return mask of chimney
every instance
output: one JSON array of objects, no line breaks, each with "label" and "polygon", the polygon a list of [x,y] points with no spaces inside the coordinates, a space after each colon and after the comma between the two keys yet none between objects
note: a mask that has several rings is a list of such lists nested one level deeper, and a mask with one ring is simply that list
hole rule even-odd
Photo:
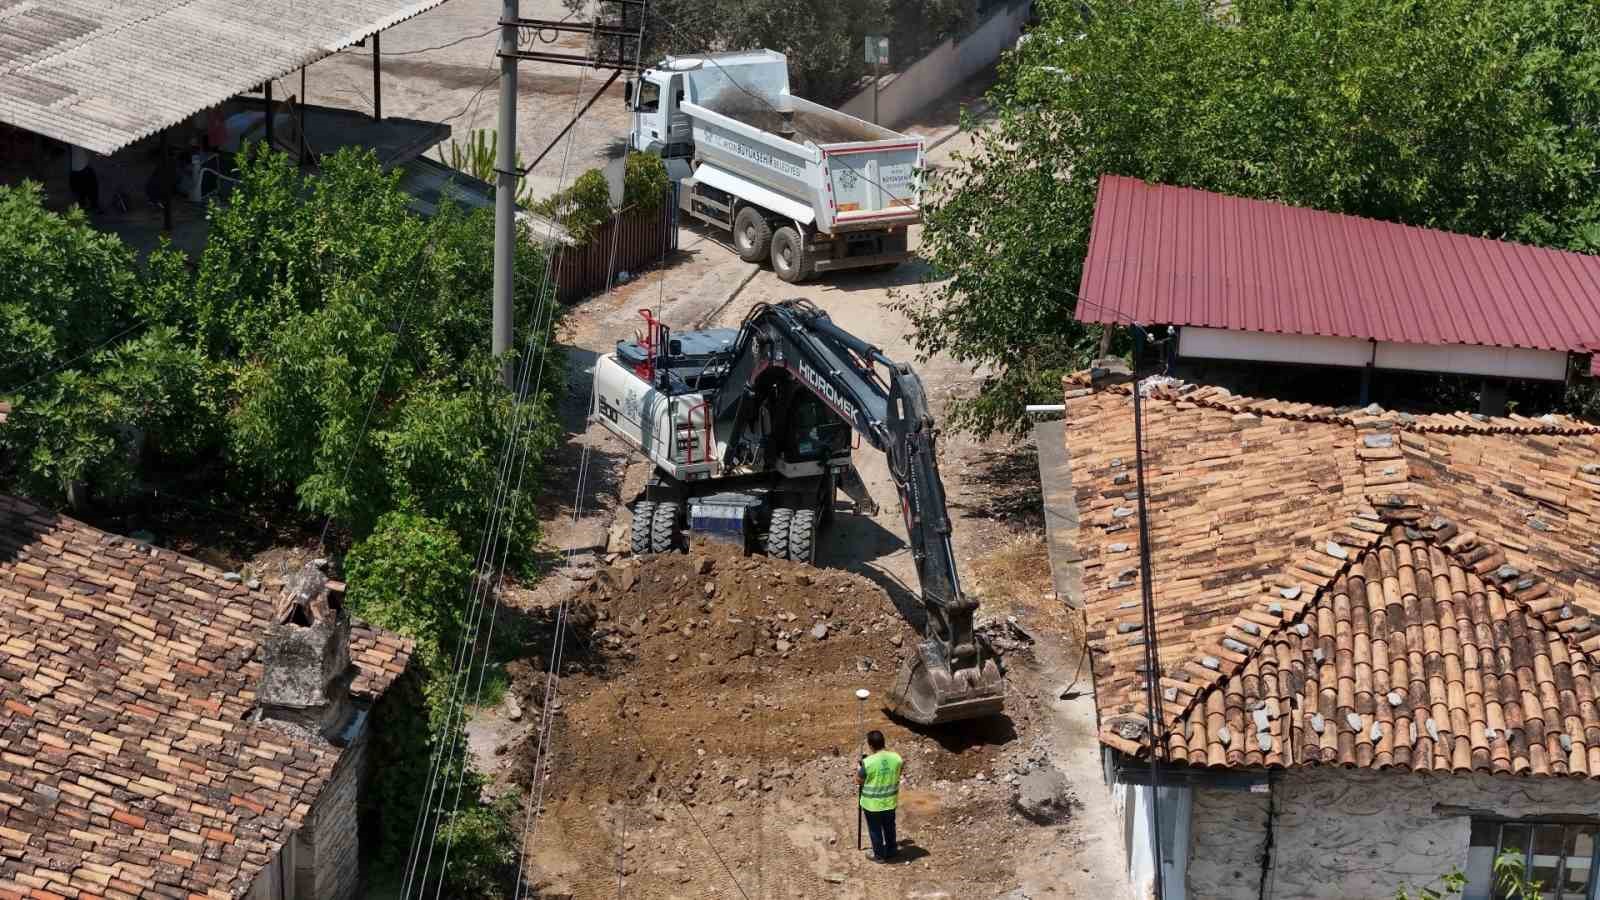
[{"label": "chimney", "polygon": [[317,559],[309,562],[290,579],[275,606],[273,618],[260,648],[263,671],[258,690],[258,719],[282,722],[337,743],[353,714],[348,689],[354,675],[349,648],[350,620],[343,608],[343,584],[326,577],[327,560]]}]

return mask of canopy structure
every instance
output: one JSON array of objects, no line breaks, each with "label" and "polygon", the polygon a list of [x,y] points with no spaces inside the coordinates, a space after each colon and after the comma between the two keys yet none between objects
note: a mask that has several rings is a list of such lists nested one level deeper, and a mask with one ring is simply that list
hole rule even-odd
[{"label": "canopy structure", "polygon": [[0,121],[106,155],[228,99],[309,64],[440,4],[445,0],[197,0],[0,0]]}]

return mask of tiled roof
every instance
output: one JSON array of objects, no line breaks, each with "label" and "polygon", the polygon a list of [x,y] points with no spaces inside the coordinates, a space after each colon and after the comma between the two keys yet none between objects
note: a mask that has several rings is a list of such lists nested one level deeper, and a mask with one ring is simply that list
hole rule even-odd
[{"label": "tiled roof", "polygon": [[1472,236],[1109,175],[1100,180],[1090,242],[1080,285],[1077,317],[1083,322],[1189,325],[1258,332],[1348,337],[1411,344],[1459,344],[1585,352],[1600,349],[1600,257]]},{"label": "tiled roof", "polygon": [[[1600,777],[1600,670],[1600,618],[1600,585],[1600,428],[1564,417],[1411,416],[1374,409],[1342,410],[1237,397],[1217,388],[1146,383],[1146,469],[1162,711],[1168,759],[1209,766],[1338,765]],[[1130,753],[1149,753],[1146,728],[1131,400],[1127,384],[1091,392],[1083,379],[1068,379],[1067,438],[1079,511],[1086,607],[1102,742]]]},{"label": "tiled roof", "polygon": [[[14,498],[0,497],[0,898],[231,897],[243,891],[307,814],[341,754],[337,747],[249,719],[261,671],[256,645],[272,614],[272,600],[200,562],[106,533]],[[353,628],[351,654],[360,671],[353,691],[370,698],[382,693],[409,662],[410,642],[360,623]]]}]

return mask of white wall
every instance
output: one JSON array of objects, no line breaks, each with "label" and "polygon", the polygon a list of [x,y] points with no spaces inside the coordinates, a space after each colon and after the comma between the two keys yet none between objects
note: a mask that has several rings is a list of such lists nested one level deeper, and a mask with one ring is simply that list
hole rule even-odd
[{"label": "white wall", "polygon": [[[1029,16],[1032,4],[1031,0],[1020,0],[993,15],[975,30],[959,39],[947,41],[902,72],[886,75],[880,81],[878,103],[878,123],[890,128],[896,128],[910,122],[919,111],[998,60],[1003,51],[1015,45]],[[873,118],[873,89],[870,85],[839,108],[844,112],[869,121]]]},{"label": "white wall", "polygon": [[[1320,900],[1391,900],[1400,884],[1425,885],[1453,868],[1467,870],[1471,818],[1462,809],[1476,809],[1502,816],[1600,815],[1600,785],[1580,779],[1471,776],[1438,776],[1322,769],[1285,773],[1276,788],[1277,819],[1265,898]],[[1187,884],[1189,897],[1222,900],[1257,900],[1261,895],[1261,858],[1265,843],[1269,797],[1264,794],[1198,789],[1194,791]]]}]

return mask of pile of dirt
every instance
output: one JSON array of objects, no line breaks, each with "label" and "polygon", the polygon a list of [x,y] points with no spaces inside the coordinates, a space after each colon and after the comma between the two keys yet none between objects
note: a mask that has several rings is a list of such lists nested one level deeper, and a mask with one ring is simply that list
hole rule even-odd
[{"label": "pile of dirt", "polygon": [[[765,882],[764,896],[837,896],[836,877],[893,879],[892,872],[866,874],[854,849],[854,770],[864,728],[879,728],[907,761],[902,832],[960,876],[979,880],[1004,860],[978,849],[982,830],[1003,825],[1010,813],[1006,747],[1025,720],[965,724],[937,732],[913,732],[888,716],[884,706],[900,656],[917,640],[881,587],[857,575],[743,554],[716,544],[685,554],[662,555],[603,568],[570,599],[568,620],[582,625],[574,638],[591,652],[562,669],[545,807],[530,862],[548,895],[597,896],[615,892],[620,864],[631,897],[738,896],[733,880],[750,892],[755,880]],[[502,778],[527,789],[538,745],[530,739],[505,751]],[[514,699],[535,722],[545,686],[543,675],[526,669],[516,681]],[[853,696],[863,686],[874,698],[862,705]]]}]

